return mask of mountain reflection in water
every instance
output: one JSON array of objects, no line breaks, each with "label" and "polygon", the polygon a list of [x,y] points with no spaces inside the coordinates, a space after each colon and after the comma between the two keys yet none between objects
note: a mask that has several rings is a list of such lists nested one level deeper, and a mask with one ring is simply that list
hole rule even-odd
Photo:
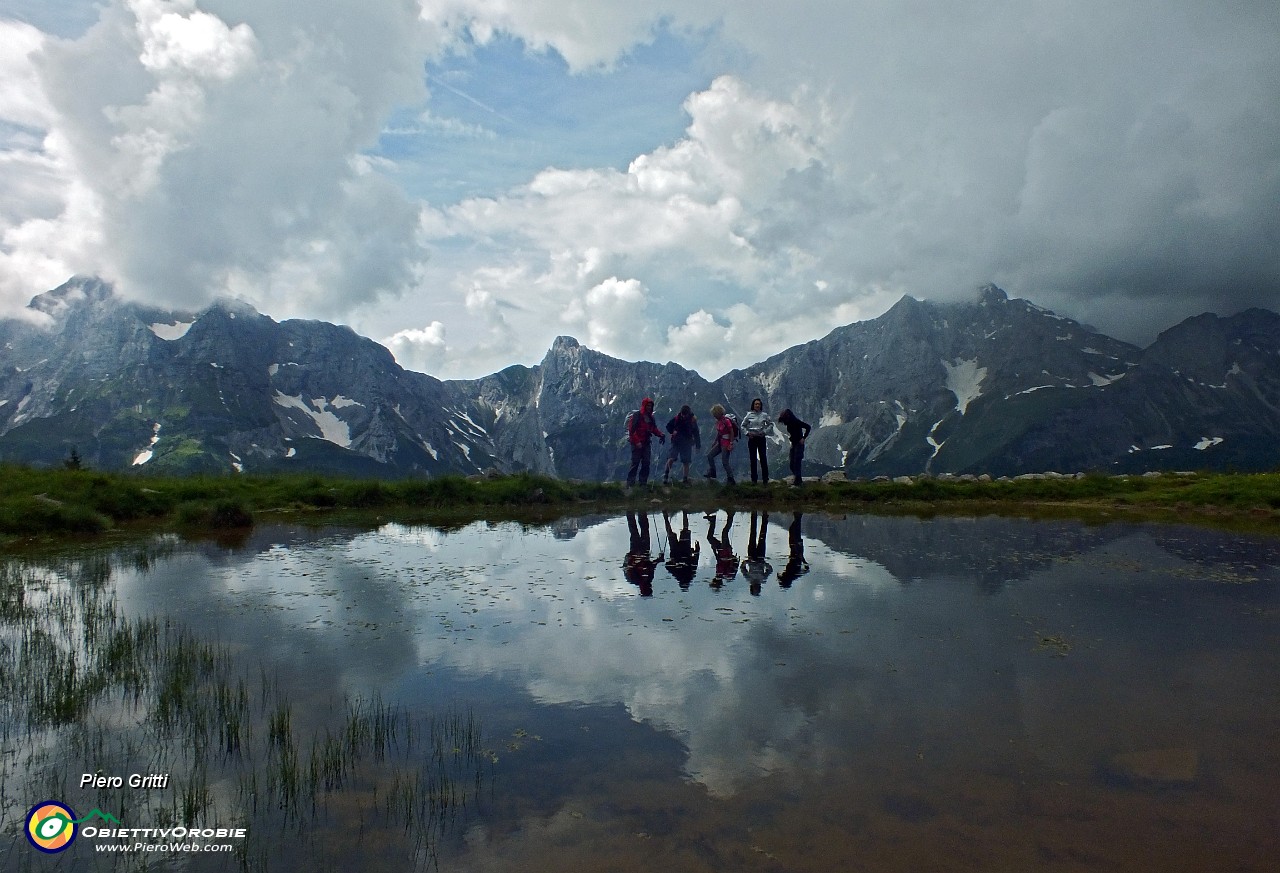
[{"label": "mountain reflection in water", "polygon": [[1280,544],[1194,528],[1010,520],[844,517],[722,511],[571,518],[546,527],[482,522],[452,531],[390,525],[371,531],[262,527],[237,548],[169,543],[167,553],[144,561],[94,558],[125,611],[187,624],[287,680],[297,708],[315,713],[358,690],[419,709],[442,703],[474,712],[493,746],[493,784],[441,851],[443,869],[638,869],[660,864],[679,870],[1031,870],[1273,869],[1280,860],[1274,786],[1280,783]]}]

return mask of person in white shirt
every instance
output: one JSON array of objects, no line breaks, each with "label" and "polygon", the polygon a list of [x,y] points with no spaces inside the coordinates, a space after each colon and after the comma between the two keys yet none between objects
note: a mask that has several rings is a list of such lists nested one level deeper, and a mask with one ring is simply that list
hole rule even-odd
[{"label": "person in white shirt", "polygon": [[741,420],[741,429],[746,436],[751,478],[752,483],[757,483],[757,460],[760,476],[767,485],[769,480],[767,457],[767,436],[774,431],[774,421],[763,408],[762,398],[754,398],[751,403],[750,411]]}]

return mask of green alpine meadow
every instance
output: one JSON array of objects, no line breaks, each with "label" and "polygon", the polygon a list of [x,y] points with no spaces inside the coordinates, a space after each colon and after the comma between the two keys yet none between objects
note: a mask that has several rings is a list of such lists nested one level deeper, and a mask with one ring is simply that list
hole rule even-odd
[{"label": "green alpine meadow", "polygon": [[0,533],[11,543],[34,537],[107,534],[154,528],[192,533],[244,529],[266,520],[305,519],[313,522],[360,517],[406,520],[500,517],[547,517],[655,506],[730,506],[814,511],[969,515],[986,514],[1184,521],[1280,530],[1280,473],[1191,473],[1132,476],[1087,475],[1078,477],[962,481],[953,477],[906,477],[897,481],[812,481],[797,489],[781,485],[652,486],[631,490],[615,483],[576,482],[528,474],[386,480],[308,475],[224,475],[160,476],[4,465],[0,470]]}]

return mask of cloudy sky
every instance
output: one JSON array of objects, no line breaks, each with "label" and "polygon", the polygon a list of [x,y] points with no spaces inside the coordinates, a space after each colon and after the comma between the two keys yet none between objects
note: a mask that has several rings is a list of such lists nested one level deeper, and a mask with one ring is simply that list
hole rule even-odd
[{"label": "cloudy sky", "polygon": [[511,363],[536,364],[559,333],[626,360],[677,361],[711,378],[852,321],[878,316],[902,294],[937,300],[961,298],[986,281],[1136,343],[1190,314],[1280,305],[1280,5],[1273,0],[799,0],[789,5],[748,0],[254,0],[0,0],[0,315],[15,315],[32,296],[78,274],[102,275],[130,298],[192,310],[223,294],[244,298],[274,318],[305,317],[341,322],[389,346],[403,365],[447,378],[485,375]]}]

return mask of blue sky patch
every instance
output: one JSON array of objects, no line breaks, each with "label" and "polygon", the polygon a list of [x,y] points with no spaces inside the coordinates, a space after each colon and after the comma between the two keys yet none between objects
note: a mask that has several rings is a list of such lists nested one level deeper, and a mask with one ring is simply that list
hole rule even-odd
[{"label": "blue sky patch", "polygon": [[495,196],[525,182],[542,169],[624,168],[638,155],[681,138],[689,120],[681,106],[688,95],[706,87],[714,75],[699,62],[701,42],[688,39],[661,30],[651,44],[639,46],[609,71],[572,74],[558,53],[527,51],[524,42],[504,36],[426,67],[431,97],[426,106],[403,110],[388,121],[375,154],[397,163],[396,176],[409,192],[440,206],[477,196]]}]

